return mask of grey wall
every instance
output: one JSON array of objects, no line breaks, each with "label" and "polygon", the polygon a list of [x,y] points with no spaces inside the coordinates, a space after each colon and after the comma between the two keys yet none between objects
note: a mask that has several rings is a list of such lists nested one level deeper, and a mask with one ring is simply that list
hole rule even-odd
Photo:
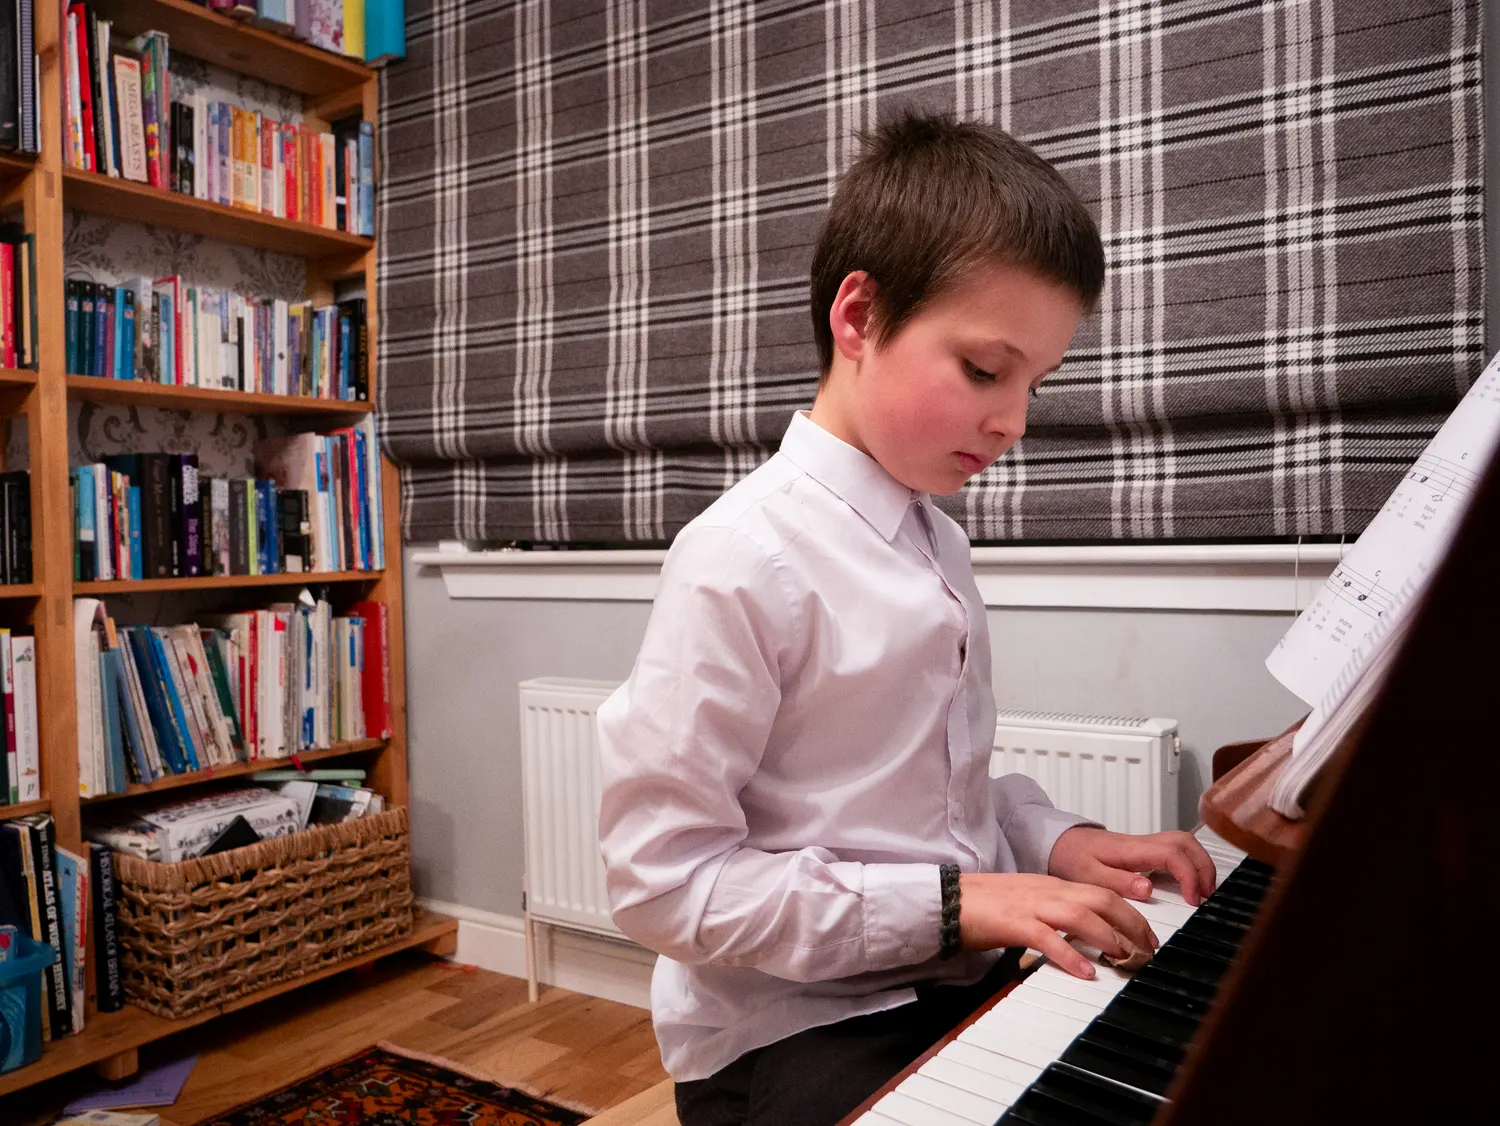
[{"label": "grey wall", "polygon": [[[628,673],[650,612],[646,604],[449,600],[438,572],[413,566],[406,551],[407,679],[415,864],[420,895],[479,909],[519,916],[522,858],[517,682],[546,674],[622,680]],[[1229,742],[1276,734],[1306,709],[1267,674],[1262,661],[1291,620],[1289,615],[1119,611],[1009,610],[990,612],[997,697],[1003,707],[1172,717],[1179,720],[1184,749],[1179,823],[1191,826],[1214,749]]]}]

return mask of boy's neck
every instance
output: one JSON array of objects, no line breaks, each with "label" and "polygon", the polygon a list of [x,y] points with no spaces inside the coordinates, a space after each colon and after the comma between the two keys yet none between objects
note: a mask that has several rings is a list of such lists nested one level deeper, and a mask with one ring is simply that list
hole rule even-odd
[{"label": "boy's neck", "polygon": [[831,373],[820,388],[808,416],[811,421],[846,444],[869,456],[869,450],[860,438],[850,410],[840,389],[847,381],[835,378],[836,373]]}]

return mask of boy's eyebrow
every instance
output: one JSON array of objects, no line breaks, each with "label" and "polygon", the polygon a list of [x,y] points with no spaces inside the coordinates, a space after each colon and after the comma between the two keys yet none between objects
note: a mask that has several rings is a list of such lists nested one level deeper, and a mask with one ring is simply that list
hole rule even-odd
[{"label": "boy's eyebrow", "polygon": [[[1026,353],[1007,340],[1000,338],[994,338],[983,343],[987,345],[997,345],[1020,360],[1026,360]],[[1042,376],[1050,375],[1060,370],[1062,363],[1060,362],[1043,372]]]}]

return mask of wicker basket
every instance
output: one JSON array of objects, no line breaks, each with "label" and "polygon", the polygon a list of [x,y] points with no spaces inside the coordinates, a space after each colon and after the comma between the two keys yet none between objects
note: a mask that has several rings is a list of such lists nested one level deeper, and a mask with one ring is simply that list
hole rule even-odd
[{"label": "wicker basket", "polygon": [[226,1003],[395,941],[412,932],[413,908],[407,811],[403,807],[339,825],[323,826],[207,857],[172,863],[156,863],[116,853],[122,978],[129,1002],[165,1018],[177,1018]]}]

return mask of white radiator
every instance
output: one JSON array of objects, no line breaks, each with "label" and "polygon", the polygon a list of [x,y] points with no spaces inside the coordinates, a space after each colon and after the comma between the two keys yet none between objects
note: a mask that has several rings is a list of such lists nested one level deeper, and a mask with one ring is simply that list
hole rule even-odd
[{"label": "white radiator", "polygon": [[[609,682],[547,676],[520,683],[520,697],[528,973],[535,998],[534,922],[577,929],[611,937],[622,937],[611,918],[597,836],[601,786],[595,712],[617,685]],[[1148,833],[1175,823],[1178,756],[1175,720],[1112,718],[1011,711],[1000,713],[990,767],[991,776],[1019,772],[1037,779],[1057,807],[1078,813],[1120,832]]]},{"label": "white radiator", "polygon": [[1119,833],[1151,833],[1175,826],[1180,752],[1175,719],[1106,717],[1021,711],[1000,711],[989,771],[992,777],[1018,772],[1037,780],[1056,807],[1088,817]]}]

